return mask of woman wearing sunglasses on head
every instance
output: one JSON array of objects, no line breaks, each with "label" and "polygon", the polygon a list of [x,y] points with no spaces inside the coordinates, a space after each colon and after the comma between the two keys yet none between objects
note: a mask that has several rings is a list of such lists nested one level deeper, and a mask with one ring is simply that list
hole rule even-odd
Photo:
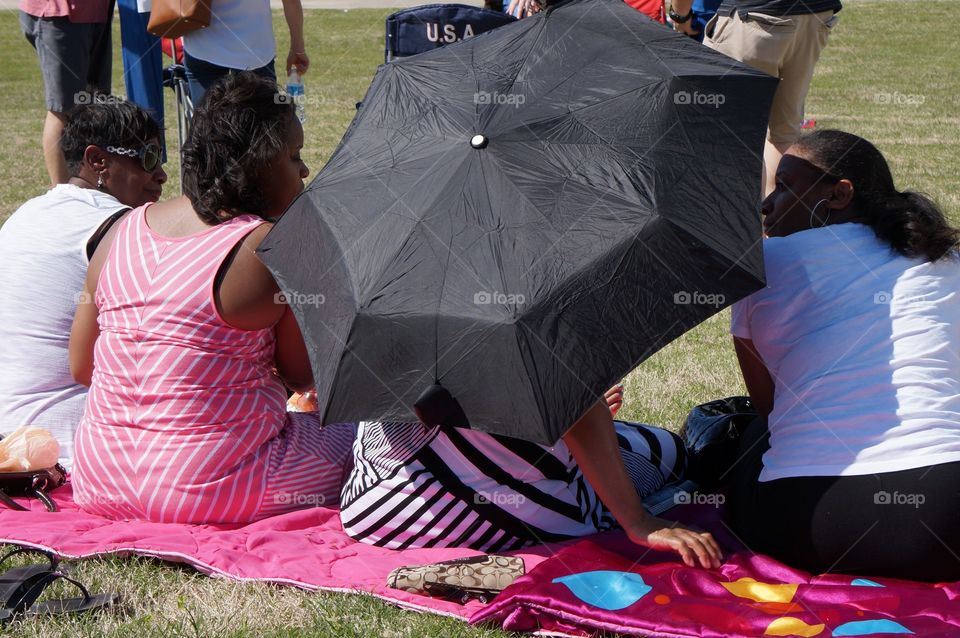
[{"label": "woman wearing sunglasses on head", "polygon": [[99,239],[114,220],[130,208],[159,199],[166,176],[160,164],[158,127],[145,111],[131,102],[81,105],[73,111],[60,141],[71,176],[69,180],[24,203],[0,228],[0,253],[4,258],[4,277],[0,279],[0,343],[0,431],[9,431],[26,424],[50,429],[61,445],[61,463],[71,467],[74,432],[82,416],[87,389],[72,379],[68,361],[68,339],[72,320],[89,261]]},{"label": "woman wearing sunglasses on head", "polygon": [[109,231],[92,259],[85,289],[88,302],[78,307],[70,342],[71,367],[77,380],[91,387],[85,414],[77,432],[73,480],[75,501],[88,511],[110,517],[186,523],[248,522],[291,510],[337,504],[355,426],[321,426],[316,414],[286,413],[286,386],[301,391],[313,386],[312,371],[299,328],[274,279],[254,253],[272,224],[302,190],[308,170],[300,156],[304,134],[291,102],[279,99],[275,82],[250,73],[238,73],[212,85],[194,116],[190,137],[183,148],[184,197],[135,209]]}]

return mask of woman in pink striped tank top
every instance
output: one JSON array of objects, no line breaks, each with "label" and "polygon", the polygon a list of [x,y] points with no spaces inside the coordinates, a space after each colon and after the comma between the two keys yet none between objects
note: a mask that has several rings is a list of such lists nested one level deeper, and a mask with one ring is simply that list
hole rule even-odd
[{"label": "woman in pink striped tank top", "polygon": [[302,189],[308,170],[299,157],[304,135],[291,104],[276,99],[276,84],[249,74],[237,74],[212,87],[195,116],[191,137],[184,149],[184,197],[134,209],[106,235],[90,264],[86,285],[88,303],[79,305],[70,342],[71,369],[77,380],[90,386],[85,415],[77,431],[73,480],[75,499],[87,511],[115,518],[194,523],[242,523],[310,505],[337,505],[355,428],[351,425],[321,426],[315,415],[286,413],[286,387],[304,391],[314,383],[301,333],[272,276],[254,253],[271,226],[265,219],[278,217]]}]

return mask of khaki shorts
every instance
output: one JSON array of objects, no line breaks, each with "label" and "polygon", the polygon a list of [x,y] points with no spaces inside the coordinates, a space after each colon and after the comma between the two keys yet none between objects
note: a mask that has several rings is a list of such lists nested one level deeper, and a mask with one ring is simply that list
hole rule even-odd
[{"label": "khaki shorts", "polygon": [[717,15],[706,24],[704,44],[747,65],[781,79],[772,103],[767,138],[775,145],[788,145],[799,139],[804,113],[804,103],[812,78],[815,65],[838,18],[833,11],[785,16],[775,16],[751,12],[742,17],[735,11],[730,17]]}]

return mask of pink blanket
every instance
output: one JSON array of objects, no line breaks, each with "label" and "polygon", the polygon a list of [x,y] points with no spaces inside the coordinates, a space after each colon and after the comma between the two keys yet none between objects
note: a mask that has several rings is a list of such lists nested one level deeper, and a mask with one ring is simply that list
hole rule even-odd
[{"label": "pink blanket", "polygon": [[668,515],[709,528],[728,551],[726,563],[717,571],[687,568],[673,555],[649,551],[629,543],[622,533],[612,532],[570,543],[521,551],[529,572],[485,607],[475,600],[464,606],[386,588],[386,575],[395,567],[433,562],[477,554],[468,550],[437,549],[394,551],[356,543],[344,534],[336,509],[307,509],[247,525],[188,525],[112,521],[77,511],[68,485],[53,494],[63,511],[51,515],[34,499],[30,513],[0,509],[0,541],[48,549],[69,558],[111,554],[138,554],[186,563],[207,574],[239,580],[263,580],[307,589],[370,594],[407,608],[495,624],[511,630],[582,636],[602,630],[642,636],[819,636],[960,636],[960,583],[933,585],[912,582],[837,576],[813,576],[739,549],[720,521],[718,509],[706,506],[675,507]]},{"label": "pink blanket", "polygon": [[586,539],[564,548],[503,591],[491,604],[471,617],[473,623],[491,622],[513,632],[534,630],[580,636],[602,631],[631,635],[663,637],[729,637],[792,636],[817,637],[910,635],[936,637],[960,636],[960,583],[934,585],[907,581],[834,575],[814,576],[742,549],[724,529],[715,508],[676,507],[668,515],[694,520],[712,531],[728,552],[719,571],[688,568],[671,556],[632,545],[621,532]]},{"label": "pink blanket", "polygon": [[[73,502],[70,485],[66,485],[52,493],[61,511],[57,513],[47,513],[36,499],[18,501],[33,508],[31,512],[19,512],[0,507],[0,543],[12,543],[50,550],[70,559],[109,554],[138,554],[191,565],[205,574],[239,580],[256,580],[296,586],[306,589],[370,594],[407,608],[466,619],[483,606],[474,600],[464,606],[388,588],[385,583],[388,573],[396,567],[429,563],[479,554],[475,551],[456,549],[416,549],[401,551],[384,549],[355,542],[344,533],[337,510],[322,508],[307,509],[267,519],[248,525],[195,525],[113,521],[81,512]],[[540,547],[513,553],[523,558],[528,570],[557,550]]]}]

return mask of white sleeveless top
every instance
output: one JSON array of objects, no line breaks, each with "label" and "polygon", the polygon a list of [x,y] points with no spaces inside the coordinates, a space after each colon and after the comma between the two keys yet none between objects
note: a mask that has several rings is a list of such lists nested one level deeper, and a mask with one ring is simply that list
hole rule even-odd
[{"label": "white sleeveless top", "polygon": [[186,34],[183,38],[184,48],[190,56],[217,65],[233,69],[252,70],[265,66],[275,57],[276,48],[269,0],[218,0],[212,6],[211,26]]},{"label": "white sleeveless top", "polygon": [[33,425],[49,429],[61,444],[61,462],[69,468],[73,455],[74,433],[83,413],[87,388],[74,382],[69,370],[68,343],[78,295],[82,291],[88,264],[86,244],[107,218],[126,207],[113,197],[99,191],[62,184],[22,205],[0,228],[0,253],[3,257],[3,275],[0,279],[0,422],[0,433],[7,433],[23,425]]}]

